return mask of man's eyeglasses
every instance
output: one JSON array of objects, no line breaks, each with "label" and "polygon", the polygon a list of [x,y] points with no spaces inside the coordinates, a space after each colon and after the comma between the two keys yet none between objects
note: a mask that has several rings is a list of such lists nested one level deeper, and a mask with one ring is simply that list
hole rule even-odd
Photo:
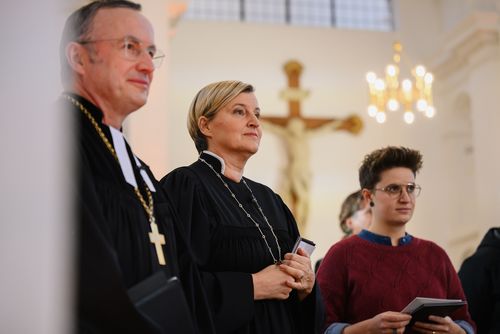
[{"label": "man's eyeglasses", "polygon": [[412,197],[418,197],[421,191],[421,187],[418,185],[414,183],[410,183],[406,184],[390,184],[382,188],[374,188],[374,190],[377,190],[382,191],[388,194],[389,196],[394,197],[398,197],[402,196],[403,188],[405,189],[407,194]]},{"label": "man's eyeglasses", "polygon": [[130,36],[127,36],[123,38],[108,39],[88,40],[77,41],[78,43],[83,45],[92,43],[105,42],[115,42],[117,47],[121,50],[124,58],[128,60],[135,61],[137,60],[146,52],[152,60],[155,69],[160,67],[162,62],[165,55],[161,50],[157,50],[155,46],[144,47],[142,42],[135,38]]}]

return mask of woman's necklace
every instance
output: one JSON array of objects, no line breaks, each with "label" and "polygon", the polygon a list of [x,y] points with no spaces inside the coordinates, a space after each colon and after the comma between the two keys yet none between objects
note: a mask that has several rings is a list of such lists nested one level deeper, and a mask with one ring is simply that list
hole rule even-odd
[{"label": "woman's necklace", "polygon": [[206,164],[217,176],[222,183],[229,192],[238,205],[238,206],[253,223],[259,231],[272,257],[275,264],[281,263],[281,248],[279,244],[278,239],[271,224],[269,222],[256,198],[253,193],[251,189],[248,185],[243,177],[242,178],[243,183],[249,191],[252,197],[252,201],[256,204],[261,214],[269,228],[275,240],[278,252],[278,258],[275,257],[265,235],[262,230],[259,223],[257,223],[251,215],[247,211],[240,202],[232,191],[227,183],[223,179],[219,172],[216,171],[213,166],[204,159],[199,156],[199,160]]},{"label": "woman's necklace", "polygon": [[[144,184],[145,189],[148,199],[148,204],[140,192],[138,187],[134,187],[134,191],[136,195],[147,214],[149,219],[151,231],[149,234],[150,242],[154,244],[157,254],[159,265],[166,265],[166,263],[162,247],[165,243],[165,238],[163,234],[159,233],[157,223],[156,225],[154,214],[154,204],[152,194],[147,185]],[[70,101],[74,105],[86,116],[107,148],[118,163],[120,164],[118,156],[114,148],[92,115],[79,101],[68,95],[63,95],[63,97]]]}]

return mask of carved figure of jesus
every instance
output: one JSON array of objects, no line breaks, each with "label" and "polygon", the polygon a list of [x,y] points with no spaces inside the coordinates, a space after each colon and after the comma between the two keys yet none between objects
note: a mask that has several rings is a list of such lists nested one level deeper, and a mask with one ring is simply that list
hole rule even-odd
[{"label": "carved figure of jesus", "polygon": [[288,161],[280,193],[284,200],[291,208],[295,218],[301,230],[305,229],[309,210],[310,186],[312,174],[309,165],[309,138],[314,135],[341,130],[345,130],[355,134],[361,130],[362,126],[361,119],[357,116],[351,116],[345,119],[305,118],[300,113],[300,102],[309,92],[300,89],[299,78],[302,68],[301,64],[295,61],[290,61],[285,64],[285,71],[288,76],[289,88],[281,94],[289,101],[290,109],[288,117],[261,117],[263,128],[280,136],[285,143]]}]

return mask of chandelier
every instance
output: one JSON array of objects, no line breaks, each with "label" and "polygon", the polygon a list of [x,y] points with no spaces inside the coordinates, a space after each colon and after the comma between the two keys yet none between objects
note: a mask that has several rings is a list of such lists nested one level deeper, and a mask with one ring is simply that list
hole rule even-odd
[{"label": "chandelier", "polygon": [[385,78],[378,78],[374,72],[367,72],[366,77],[369,86],[370,104],[367,110],[370,117],[374,117],[378,123],[384,123],[387,117],[387,113],[403,110],[403,119],[408,124],[414,123],[415,117],[415,110],[430,118],[434,117],[436,111],[432,99],[432,85],[434,78],[432,73],[426,71],[425,67],[421,65],[417,65],[412,71],[414,82],[409,79],[399,80],[402,45],[397,41],[393,46],[394,52],[393,63],[386,66],[385,73]]}]

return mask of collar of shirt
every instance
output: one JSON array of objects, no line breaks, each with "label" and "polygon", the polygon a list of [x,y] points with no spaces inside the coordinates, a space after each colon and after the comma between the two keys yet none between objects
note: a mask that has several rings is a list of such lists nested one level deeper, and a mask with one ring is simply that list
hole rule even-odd
[{"label": "collar of shirt", "polygon": [[207,150],[204,150],[203,153],[207,154],[215,158],[219,161],[221,166],[221,171],[219,172],[223,175],[224,175],[225,167],[225,163],[223,159],[223,158],[212,152]]},{"label": "collar of shirt", "polygon": [[[379,244],[384,245],[390,246],[392,245],[390,237],[386,236],[379,235],[364,229],[357,235],[361,238],[368,241]],[[405,232],[405,236],[399,239],[398,244],[398,246],[402,246],[410,243],[413,239],[413,237],[409,234]]]}]

